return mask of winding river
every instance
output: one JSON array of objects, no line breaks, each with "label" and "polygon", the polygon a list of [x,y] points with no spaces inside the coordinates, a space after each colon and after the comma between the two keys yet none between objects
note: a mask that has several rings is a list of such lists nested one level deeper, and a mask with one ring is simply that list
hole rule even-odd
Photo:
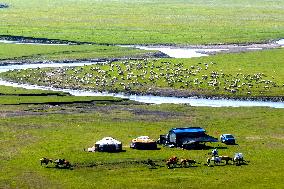
[{"label": "winding river", "polygon": [[[255,107],[259,106],[264,107],[280,108],[284,108],[284,102],[261,101],[243,100],[221,99],[209,99],[193,97],[186,98],[168,97],[157,96],[147,95],[144,96],[140,95],[128,95],[121,93],[116,93],[98,92],[81,90],[63,89],[41,86],[15,83],[3,80],[0,79],[0,85],[10,86],[17,87],[21,87],[27,89],[37,89],[59,91],[67,92],[73,95],[78,96],[112,96],[116,97],[125,98],[136,101],[140,102],[158,104],[166,103],[181,104],[188,104],[192,106],[224,107]],[[133,47],[148,50],[158,50],[172,57],[179,58],[190,58],[195,57],[208,56],[207,52],[212,52],[225,51],[229,49],[218,48],[214,49],[190,48],[183,48],[157,47],[135,46],[124,46],[127,47]],[[0,72],[3,72],[11,70],[20,69],[36,68],[51,67],[77,66],[81,66],[95,64],[94,62],[75,62],[71,63],[63,63],[29,64],[24,64],[18,65],[12,64],[10,65],[0,66]],[[284,40],[276,41],[276,43],[283,47]],[[246,47],[249,48],[253,48],[250,50],[259,50],[263,48]],[[4,41],[9,44],[9,41]]]}]

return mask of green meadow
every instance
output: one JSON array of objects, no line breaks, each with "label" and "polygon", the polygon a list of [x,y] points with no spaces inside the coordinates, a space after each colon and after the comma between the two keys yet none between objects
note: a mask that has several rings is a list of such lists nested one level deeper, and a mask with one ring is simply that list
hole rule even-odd
[{"label": "green meadow", "polygon": [[66,96],[69,94],[62,92],[58,92],[47,90],[36,90],[26,89],[18,87],[2,86],[1,84],[0,89],[0,95],[3,96],[37,96]]},{"label": "green meadow", "polygon": [[36,45],[20,44],[22,45],[16,44],[0,44],[0,61],[8,60],[29,61],[41,61],[46,60],[50,61],[67,60],[90,59],[114,58],[133,57],[140,57],[150,55],[154,51],[149,51],[147,52],[143,50],[133,49],[123,47],[113,46],[108,46],[86,45]]},{"label": "green meadow", "polygon": [[[77,188],[112,188],[116,189],[151,188],[159,189],[194,188],[283,188],[284,109],[261,107],[242,107],[238,108],[226,107],[194,107],[184,104],[145,104],[113,97],[102,97],[72,96],[68,93],[42,90],[31,90],[4,86],[0,86],[0,188]],[[212,97],[246,98],[251,97],[258,99],[273,98],[283,99],[284,89],[284,48],[241,53],[221,54],[191,59],[151,58],[154,52],[116,46],[118,44],[161,44],[176,45],[261,43],[284,38],[284,0],[164,0],[151,1],[147,0],[62,0],[58,1],[40,0],[4,0],[10,8],[0,8],[0,36],[18,36],[86,42],[90,42],[94,45],[46,45],[8,44],[0,43],[0,62],[36,62],[74,60],[127,58],[142,58],[138,60],[127,60],[81,67],[31,69],[5,72],[0,74],[1,78],[19,82],[65,88],[172,96],[187,96],[194,95]],[[207,144],[208,149],[198,150],[186,150],[161,146],[156,150],[138,150],[130,149],[129,145],[132,139],[142,135],[157,139],[172,128],[190,126],[203,127],[208,134],[217,138],[224,133],[232,133],[236,138],[237,145],[226,145],[219,142]],[[113,137],[123,142],[123,153],[89,153],[84,150],[93,146],[95,142],[107,136]],[[247,164],[237,166],[230,163],[208,167],[205,163],[213,147],[218,149],[220,155],[232,156],[237,152],[243,153]],[[188,168],[167,169],[165,161],[172,156],[197,160],[197,164]],[[39,159],[45,157],[54,159],[64,158],[72,163],[72,169],[58,169],[52,164],[41,166]],[[154,168],[146,164],[149,158],[158,166]]]},{"label": "green meadow", "polygon": [[283,38],[284,34],[283,20],[284,18],[284,2],[281,0],[230,0],[226,1],[220,0],[202,0],[198,1],[190,0],[158,0],[154,1],[142,0],[122,0],[118,1],[112,0],[105,1],[71,0],[52,1],[46,0],[39,1],[35,0],[6,0],[5,2],[9,4],[9,9],[0,9],[0,34],[5,35],[38,37],[58,39],[72,40],[84,42],[94,42],[103,44],[203,44],[262,42],[273,39]]},{"label": "green meadow", "polygon": [[[102,104],[75,103],[67,105],[49,106],[39,104],[31,105],[12,105],[6,106],[0,105],[1,109],[0,128],[1,141],[0,145],[1,155],[0,169],[1,167],[0,188],[139,188],[143,187],[152,188],[217,188],[221,187],[234,188],[283,188],[282,176],[283,170],[282,152],[283,148],[283,118],[284,113],[282,109],[260,108],[222,108],[192,107],[185,105],[137,105],[129,104],[125,105],[114,103],[108,105]],[[198,126],[205,128],[210,135],[217,137],[222,133],[231,133],[235,135],[238,145],[228,146],[220,143],[208,144],[208,146],[219,148],[219,154],[232,156],[236,152],[242,152],[249,164],[238,166],[230,164],[211,167],[204,165],[211,149],[199,150],[186,150],[170,148],[159,146],[160,150],[135,150],[128,148],[131,139],[141,135],[148,135],[156,140],[160,134],[165,134],[171,127]],[[93,153],[85,152],[84,148],[91,147],[98,140],[106,136],[111,136],[123,142],[124,152],[116,153]],[[192,167],[184,168],[166,169],[165,160],[174,155],[180,158],[189,158],[194,159],[199,163]],[[70,161],[74,167],[70,170],[66,169],[56,169],[51,163],[47,166],[41,166],[39,161],[40,157],[59,158],[64,158]],[[157,165],[154,170],[145,163],[150,157]]]}]

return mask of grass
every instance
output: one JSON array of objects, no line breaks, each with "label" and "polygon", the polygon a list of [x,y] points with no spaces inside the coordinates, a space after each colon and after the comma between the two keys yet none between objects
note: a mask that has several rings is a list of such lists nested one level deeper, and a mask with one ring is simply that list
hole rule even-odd
[{"label": "grass", "polygon": [[25,44],[21,45],[17,44],[0,44],[0,60],[27,60],[31,61],[56,60],[68,60],[81,59],[104,58],[108,58],[131,57],[139,57],[150,53],[154,51],[146,52],[147,51],[114,46],[108,46],[86,45],[29,45]]},{"label": "grass", "polygon": [[221,54],[213,56],[191,59],[173,59],[149,60],[114,62],[110,64],[101,64],[72,68],[46,68],[38,70],[33,69],[12,71],[1,73],[1,77],[18,82],[28,83],[65,88],[77,88],[88,89],[99,91],[122,92],[145,94],[154,94],[166,96],[172,95],[177,96],[189,96],[193,95],[210,96],[217,96],[237,98],[244,97],[283,97],[284,87],[283,63],[284,53],[284,49],[276,49],[263,51],[234,54]]},{"label": "grass", "polygon": [[72,96],[68,93],[51,91],[47,90],[31,90],[22,88],[18,88],[5,86],[0,86],[0,104],[3,105],[9,105],[32,104],[51,104],[55,105],[62,104],[85,103],[116,103],[125,101],[129,101],[124,99],[108,96],[93,96],[95,97],[87,96]]},{"label": "grass", "polygon": [[47,96],[52,95],[61,96],[65,96],[69,95],[69,94],[62,92],[59,91],[59,92],[47,90],[30,90],[18,87],[2,86],[0,84],[0,95],[9,95],[26,96]]},{"label": "grass", "polygon": [[[284,113],[283,109],[263,108],[224,108],[192,107],[185,105],[136,105],[132,102],[110,97],[74,97],[48,91],[29,91],[0,86],[0,109],[0,188],[172,188],[268,188],[283,188],[283,134]],[[91,42],[102,44],[201,44],[262,42],[267,40],[283,38],[284,1],[279,0],[272,1],[266,0],[230,0],[225,2],[221,0],[184,1],[180,0],[134,1],[127,0],[113,1],[61,0],[63,1],[7,0],[10,8],[0,10],[0,34],[5,35],[38,37]],[[236,54],[227,54],[191,59],[166,59],[155,61],[142,62],[147,68],[146,78],[138,80],[145,85],[131,88],[134,92],[155,92],[164,88],[180,91],[188,90],[197,94],[236,96],[259,96],[283,96],[284,73],[283,62],[283,49]],[[246,160],[250,161],[249,165],[237,166],[232,165],[211,167],[203,166],[210,150],[183,150],[162,147],[155,151],[146,151],[132,150],[128,146],[131,139],[141,135],[148,135],[152,138],[158,138],[160,134],[165,134],[171,127],[198,126],[205,128],[209,134],[217,137],[223,133],[231,133],[236,136],[238,145],[228,146],[218,143],[209,145],[219,148],[220,155],[232,155],[236,152],[243,152]],[[0,44],[0,60],[51,60],[119,57],[144,55],[145,51],[109,46],[82,45],[78,46],[45,46]],[[65,83],[66,78],[60,81],[62,75],[49,69],[39,70],[49,74],[58,86],[63,83],[66,87],[81,87],[102,90],[101,80],[118,75],[118,64],[126,73],[119,76],[119,81],[108,90],[116,86],[118,91],[130,91],[118,83],[126,82],[127,76],[125,69],[127,65],[137,66],[138,62],[132,61],[131,65],[116,61],[113,72],[104,73],[110,69],[110,65],[97,65],[71,69],[63,68],[59,70],[69,76],[78,77],[80,81],[76,83],[72,77]],[[125,152],[117,153],[86,153],[83,149],[91,146],[104,136],[112,136],[123,142]],[[186,76],[180,69],[190,69],[197,75],[181,80],[190,82],[190,88],[185,88],[181,82],[172,82],[169,87],[168,82],[149,78],[160,73],[168,65],[170,71],[180,72],[180,76]],[[45,84],[41,81],[49,78],[31,70],[18,71],[3,73],[2,77],[13,79],[22,79],[26,82]],[[197,167],[168,169],[164,165],[164,160],[174,155],[179,157],[196,159],[200,163]],[[69,159],[74,166],[73,170],[56,169],[51,166],[46,168],[39,165],[39,159],[44,156]],[[205,85],[193,80],[197,77],[199,82],[204,75],[211,75],[212,71],[226,74],[225,78],[218,78],[219,88]],[[233,93],[224,89],[236,78],[246,83],[242,89]],[[150,158],[162,167],[150,169],[142,162]],[[85,79],[91,72],[94,76],[98,75],[98,88]],[[261,83],[255,79],[251,79],[250,86],[244,76],[254,76],[255,73],[268,83]],[[206,71],[204,62],[210,65]],[[170,77],[174,80],[181,79],[176,77]],[[132,71],[137,74],[139,70]]]},{"label": "grass", "polygon": [[1,9],[1,17],[0,34],[7,35],[14,35],[49,38],[112,44],[202,44],[259,42],[274,39],[283,38],[284,34],[283,21],[283,11],[284,3],[280,0],[273,1],[265,0],[260,1],[256,0],[232,0],[224,2],[223,0],[206,0],[194,1],[172,0],[141,1],[135,0],[108,1],[66,0],[51,2],[47,0],[40,1],[32,0],[7,0],[6,2],[11,6],[7,9]]},{"label": "grass", "polygon": [[[23,188],[39,187],[44,188],[137,188],[145,187],[152,188],[210,188],[224,187],[237,188],[242,184],[242,188],[283,188],[282,180],[283,166],[281,155],[283,147],[283,110],[266,108],[222,108],[192,107],[184,105],[129,105],[123,105],[91,106],[95,108],[84,113],[64,114],[57,113],[39,116],[1,117],[0,122],[0,134],[2,139],[0,144],[1,154],[0,166],[3,173],[0,177],[0,186],[10,188],[18,187]],[[246,159],[250,161],[249,165],[239,166],[232,165],[211,167],[203,166],[210,150],[184,150],[161,147],[158,151],[145,151],[133,150],[127,147],[131,139],[141,135],[148,135],[153,138],[157,138],[161,134],[166,133],[171,127],[190,126],[200,126],[206,129],[210,135],[217,136],[222,133],[231,133],[236,136],[238,145],[234,146],[228,146],[221,144],[211,144],[211,146],[221,147],[218,153],[232,155],[236,152],[243,152]],[[122,141],[126,152],[118,153],[87,153],[82,150],[105,136],[112,136]],[[160,165],[164,166],[164,160],[173,155],[195,159],[203,164],[190,168],[178,168],[170,170],[165,167],[159,167],[155,169],[150,169],[141,162],[150,158]],[[60,170],[52,168],[44,168],[39,165],[39,159],[43,156],[54,158],[65,158],[71,161],[75,166],[73,170]]]},{"label": "grass", "polygon": [[31,99],[31,96],[16,96],[18,97],[12,96],[2,96],[0,99],[0,104],[6,105],[19,104],[61,104],[80,103],[85,103],[100,102],[100,101],[112,103],[110,102],[119,102],[123,101],[123,100],[119,98],[109,97],[89,97],[61,96],[33,96]]}]

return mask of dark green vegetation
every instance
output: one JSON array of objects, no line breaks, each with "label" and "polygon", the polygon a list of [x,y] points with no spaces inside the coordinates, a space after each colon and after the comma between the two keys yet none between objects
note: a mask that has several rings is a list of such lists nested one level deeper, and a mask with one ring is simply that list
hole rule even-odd
[{"label": "dark green vegetation", "polygon": [[0,94],[1,96],[8,95],[13,96],[11,95],[22,96],[49,96],[47,95],[65,96],[69,94],[62,92],[58,92],[46,90],[28,90],[23,88],[19,88],[6,86],[0,86]]},{"label": "dark green vegetation", "polygon": [[62,104],[82,103],[103,102],[109,102],[107,103],[116,102],[122,102],[123,100],[119,98],[107,97],[85,97],[65,96],[31,96],[20,96],[16,97],[14,96],[2,96],[0,100],[0,104],[6,105],[19,104],[55,104],[53,105]]},{"label": "dark green vegetation", "polygon": [[227,1],[221,0],[201,0],[197,1],[193,0],[157,0],[153,1],[145,0],[122,0],[118,1],[110,0],[106,1],[72,0],[51,1],[47,0],[6,0],[5,2],[10,5],[9,9],[0,9],[0,34],[49,38],[112,44],[188,44],[231,43],[241,43],[263,41],[280,38],[284,37],[284,0],[231,0]]},{"label": "dark green vegetation", "polygon": [[71,96],[70,94],[62,92],[47,91],[41,90],[29,90],[21,88],[17,88],[4,86],[0,86],[0,104],[3,105],[9,105],[32,104],[46,104],[57,105],[62,104],[85,103],[110,103],[115,102],[117,103],[122,102],[126,102],[129,100],[119,98],[111,97],[93,97],[75,96]]},{"label": "dark green vegetation", "polygon": [[209,57],[194,59],[176,59],[144,60],[136,61],[132,60],[120,62],[105,63],[81,67],[32,69],[6,72],[1,74],[2,77],[13,81],[65,88],[74,88],[89,89],[99,91],[122,92],[144,94],[156,94],[166,96],[191,96],[195,95],[208,96],[217,96],[238,98],[250,96],[255,97],[279,97],[284,95],[284,67],[282,65],[284,57],[284,49],[277,49],[267,51],[236,54],[226,54]]},{"label": "dark green vegetation", "polygon": [[21,45],[17,44],[0,44],[0,60],[15,60],[28,61],[61,60],[87,59],[100,58],[108,58],[137,57],[151,55],[152,51],[147,52],[143,50],[125,48],[114,46],[108,46],[86,45],[29,45],[25,44]]},{"label": "dark green vegetation", "polygon": [[[76,103],[72,104],[55,106],[35,105],[0,106],[0,134],[1,138],[0,147],[1,152],[0,157],[0,188],[139,188],[143,187],[152,188],[208,188],[217,188],[221,187],[227,188],[283,188],[282,175],[284,166],[282,157],[283,149],[283,133],[284,113],[283,109],[254,108],[199,108],[182,105],[123,105],[115,103],[111,105]],[[227,146],[220,143],[210,145],[214,147],[219,147],[219,154],[232,156],[236,152],[244,152],[245,159],[251,162],[247,165],[239,166],[231,165],[210,167],[204,166],[209,150],[186,150],[161,147],[160,150],[145,151],[133,150],[128,147],[131,139],[141,135],[148,135],[152,138],[157,138],[161,134],[165,134],[171,127],[190,126],[203,126],[210,135],[217,137],[222,133],[231,133],[236,136],[238,145],[234,146]],[[83,148],[90,147],[98,140],[105,136],[112,136],[122,141],[125,152],[117,153],[92,153],[84,152]],[[186,168],[166,169],[164,160],[174,155],[183,158],[192,158],[201,163],[194,167]],[[52,165],[40,167],[39,159],[44,156],[51,158],[66,158],[74,165],[73,170],[55,169]],[[157,169],[151,169],[144,163],[149,157],[158,165]]]}]

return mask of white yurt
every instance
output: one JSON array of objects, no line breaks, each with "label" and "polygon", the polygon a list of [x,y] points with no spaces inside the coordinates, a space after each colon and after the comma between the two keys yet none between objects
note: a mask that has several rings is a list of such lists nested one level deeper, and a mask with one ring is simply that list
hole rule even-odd
[{"label": "white yurt", "polygon": [[122,143],[119,141],[111,137],[104,137],[104,138],[100,140],[95,143],[95,151],[108,152],[115,152],[122,151]]}]

